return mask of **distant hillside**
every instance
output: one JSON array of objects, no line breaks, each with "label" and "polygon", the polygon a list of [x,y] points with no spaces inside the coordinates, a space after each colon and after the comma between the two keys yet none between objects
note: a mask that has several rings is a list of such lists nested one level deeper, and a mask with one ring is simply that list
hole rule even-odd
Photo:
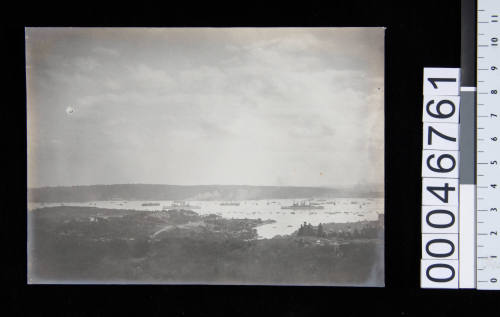
[{"label": "distant hillside", "polygon": [[361,189],[340,189],[316,187],[253,186],[237,185],[196,185],[190,186],[168,185],[138,184],[118,184],[114,185],[98,185],[63,187],[45,187],[28,189],[28,201],[33,202],[80,202],[106,200],[232,200],[306,198],[313,197],[321,198],[348,197],[383,197],[383,192],[377,191],[375,187],[365,186]]}]

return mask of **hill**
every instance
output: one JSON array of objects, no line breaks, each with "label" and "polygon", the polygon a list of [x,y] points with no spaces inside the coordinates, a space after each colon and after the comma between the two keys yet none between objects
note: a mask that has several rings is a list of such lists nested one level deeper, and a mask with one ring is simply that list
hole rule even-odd
[{"label": "hill", "polygon": [[323,198],[348,197],[383,197],[383,192],[378,191],[376,186],[364,186],[360,188],[344,189],[320,187],[261,186],[231,185],[191,185],[187,186],[175,185],[135,184],[116,184],[112,185],[97,185],[62,187],[44,187],[28,189],[28,202],[80,202],[106,200],[235,200],[268,199]]}]

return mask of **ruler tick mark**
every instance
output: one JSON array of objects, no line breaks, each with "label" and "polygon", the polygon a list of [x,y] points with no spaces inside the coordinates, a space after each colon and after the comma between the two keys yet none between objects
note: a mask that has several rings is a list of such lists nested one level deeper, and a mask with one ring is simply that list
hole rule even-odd
[{"label": "ruler tick mark", "polygon": [[[474,209],[475,219],[470,219],[475,223],[474,230],[466,241],[474,246],[475,252],[473,256],[475,263],[470,263],[471,267],[465,267],[464,277],[468,274],[472,274],[472,287],[479,289],[500,289],[500,269],[499,265],[500,251],[500,231],[500,196],[495,189],[500,176],[500,150],[498,142],[492,142],[500,138],[500,124],[495,120],[500,120],[500,114],[493,110],[498,108],[498,96],[500,92],[500,74],[497,69],[500,65],[500,54],[494,50],[500,47],[500,0],[477,0],[475,20],[475,43],[470,43],[477,53],[475,57],[476,89],[475,99],[472,111],[475,121],[473,128],[474,134],[470,134],[472,150],[475,154],[474,164],[475,172],[474,178],[475,182]],[[458,234],[462,234],[460,228]],[[459,263],[462,257],[460,254]]]}]

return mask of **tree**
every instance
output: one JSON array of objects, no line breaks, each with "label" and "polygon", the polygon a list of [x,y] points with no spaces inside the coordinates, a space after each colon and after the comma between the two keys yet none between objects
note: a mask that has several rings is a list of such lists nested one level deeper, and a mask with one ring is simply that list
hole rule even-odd
[{"label": "tree", "polygon": [[322,224],[321,223],[318,225],[317,232],[317,236],[319,237],[323,237],[325,236],[325,232],[324,232]]},{"label": "tree", "polygon": [[304,229],[303,225],[301,225],[298,231],[298,236],[303,236],[304,234]]}]

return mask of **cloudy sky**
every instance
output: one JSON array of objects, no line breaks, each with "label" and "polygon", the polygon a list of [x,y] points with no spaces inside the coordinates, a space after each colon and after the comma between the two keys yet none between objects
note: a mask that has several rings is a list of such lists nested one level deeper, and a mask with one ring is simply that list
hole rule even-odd
[{"label": "cloudy sky", "polygon": [[29,28],[26,33],[28,116],[28,181],[30,187],[66,185],[133,183],[178,184],[226,184],[316,186],[349,186],[361,183],[383,184],[384,104],[383,70],[384,48],[384,28],[291,28],[167,29]]}]

